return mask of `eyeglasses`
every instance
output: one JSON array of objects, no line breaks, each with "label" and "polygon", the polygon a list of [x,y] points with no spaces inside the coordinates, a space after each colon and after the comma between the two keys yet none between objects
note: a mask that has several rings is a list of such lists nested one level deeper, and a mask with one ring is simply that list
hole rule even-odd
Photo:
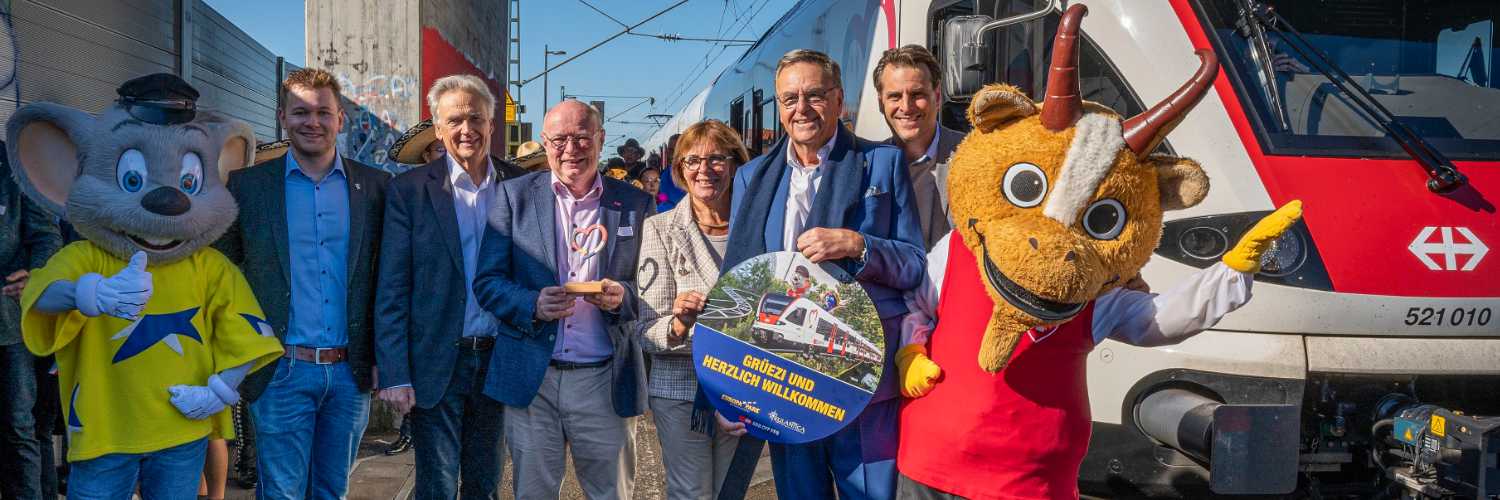
[{"label": "eyeglasses", "polygon": [[567,135],[551,136],[542,133],[543,139],[555,150],[560,151],[564,150],[568,144],[572,144],[579,148],[584,149],[591,147],[595,138],[591,135],[575,135],[571,136]]},{"label": "eyeglasses", "polygon": [[682,158],[682,162],[685,171],[697,171],[702,170],[707,163],[717,168],[722,168],[728,165],[730,158],[729,156],[720,154],[715,154],[706,156],[689,155]]},{"label": "eyeglasses", "polygon": [[792,108],[798,105],[799,102],[805,100],[809,106],[820,108],[827,104],[828,98],[828,94],[835,89],[831,87],[822,89],[815,89],[800,93],[784,93],[780,95],[778,99],[781,105],[786,108]]}]

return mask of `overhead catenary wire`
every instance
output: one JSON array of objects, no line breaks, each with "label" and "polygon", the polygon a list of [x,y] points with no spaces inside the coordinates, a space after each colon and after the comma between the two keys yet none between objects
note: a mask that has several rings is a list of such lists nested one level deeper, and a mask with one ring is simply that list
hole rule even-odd
[{"label": "overhead catenary wire", "polygon": [[659,17],[688,2],[690,0],[679,0],[679,1],[635,24],[627,27],[623,30],[610,36],[603,40],[549,68],[545,68],[542,72],[535,75],[520,82],[519,86],[523,86],[547,74],[596,49],[601,46],[630,32],[631,29],[638,27]]}]

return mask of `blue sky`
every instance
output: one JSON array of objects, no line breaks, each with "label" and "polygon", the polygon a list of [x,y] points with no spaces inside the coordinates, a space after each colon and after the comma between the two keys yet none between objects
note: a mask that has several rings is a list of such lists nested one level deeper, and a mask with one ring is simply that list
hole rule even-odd
[{"label": "blue sky", "polygon": [[[616,120],[605,124],[611,147],[620,144],[626,135],[645,141],[654,128],[644,116],[652,113],[673,114],[724,68],[740,56],[746,47],[684,41],[669,41],[626,34],[553,71],[548,78],[551,102],[556,103],[564,86],[568,94],[623,96],[630,98],[606,99],[605,113]],[[553,65],[624,29],[618,24],[590,9],[580,0],[523,0],[520,6],[522,75],[510,75],[511,80],[529,78],[543,72],[543,47],[570,52],[565,56],[550,56]],[[794,4],[796,0],[689,0],[685,4],[639,27],[634,32],[694,37],[754,40]],[[275,53],[301,66],[305,61],[305,11],[302,0],[204,0],[208,4]],[[587,0],[606,13],[629,25],[638,22],[680,0]],[[519,98],[528,110],[520,119],[534,123],[539,131],[542,106],[542,78],[525,85]],[[624,114],[619,113],[645,100],[634,97],[655,97],[655,105],[643,104]]]}]

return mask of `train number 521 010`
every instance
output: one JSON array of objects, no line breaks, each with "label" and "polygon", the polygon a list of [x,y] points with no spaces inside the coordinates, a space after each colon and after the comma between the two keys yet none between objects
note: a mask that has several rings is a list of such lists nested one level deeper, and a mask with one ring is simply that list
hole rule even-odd
[{"label": "train number 521 010", "polygon": [[1452,308],[1410,307],[1405,315],[1405,324],[1409,326],[1487,326],[1492,318],[1492,310],[1488,308]]}]

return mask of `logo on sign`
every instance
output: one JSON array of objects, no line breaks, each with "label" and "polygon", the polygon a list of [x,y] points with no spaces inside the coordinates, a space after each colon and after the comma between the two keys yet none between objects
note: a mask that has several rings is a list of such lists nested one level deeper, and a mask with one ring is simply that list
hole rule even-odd
[{"label": "logo on sign", "polygon": [[1409,250],[1430,270],[1463,271],[1473,271],[1489,250],[1471,230],[1465,227],[1439,227],[1429,226],[1422,229],[1409,246]]}]

